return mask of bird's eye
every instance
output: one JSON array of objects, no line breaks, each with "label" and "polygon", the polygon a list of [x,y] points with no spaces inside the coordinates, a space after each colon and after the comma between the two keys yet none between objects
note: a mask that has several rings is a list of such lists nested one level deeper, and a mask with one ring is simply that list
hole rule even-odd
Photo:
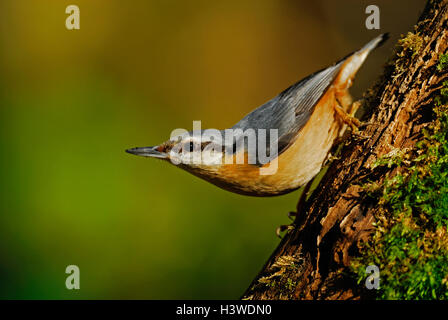
[{"label": "bird's eye", "polygon": [[194,143],[192,142],[186,142],[183,146],[183,150],[190,152],[192,152],[194,149]]}]

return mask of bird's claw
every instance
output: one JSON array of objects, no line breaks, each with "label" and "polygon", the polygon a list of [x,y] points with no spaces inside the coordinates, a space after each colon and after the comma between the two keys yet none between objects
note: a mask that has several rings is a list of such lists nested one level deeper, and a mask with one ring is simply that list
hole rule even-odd
[{"label": "bird's claw", "polygon": [[288,218],[292,220],[293,222],[295,218],[296,218],[298,214],[297,212],[289,212],[288,214]]},{"label": "bird's claw", "polygon": [[276,230],[276,234],[281,240],[282,238],[281,233],[285,231],[289,231],[294,229],[294,227],[291,223],[291,225],[283,225],[279,226]]},{"label": "bird's claw", "polygon": [[352,115],[346,112],[341,106],[338,100],[338,104],[336,104],[334,109],[336,112],[336,114],[341,121],[352,129],[352,132],[357,132],[358,128],[361,124],[361,122],[356,118]]}]

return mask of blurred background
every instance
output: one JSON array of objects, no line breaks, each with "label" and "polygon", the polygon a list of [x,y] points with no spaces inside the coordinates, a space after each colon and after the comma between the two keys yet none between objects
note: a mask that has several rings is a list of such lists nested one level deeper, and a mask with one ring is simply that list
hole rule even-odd
[{"label": "blurred background", "polygon": [[[164,162],[132,156],[123,152],[128,147],[154,145],[166,140],[174,128],[192,129],[192,120],[201,120],[203,128],[228,128],[246,114],[298,80],[334,62],[362,45],[381,32],[390,32],[392,39],[370,57],[359,73],[352,92],[356,99],[375,81],[400,34],[411,30],[425,4],[425,0],[390,1],[318,0],[197,1],[39,0],[1,0],[0,5],[0,175],[2,180],[0,198],[0,299],[216,299],[239,298],[280,241],[275,235],[276,226],[290,222],[286,213],[295,210],[299,192],[275,198],[252,198],[226,192]],[[370,4],[379,5],[381,12],[381,30],[367,30],[365,8]],[[80,7],[80,30],[67,31],[65,7],[74,3]],[[80,266],[81,290],[67,290],[65,268],[72,264]]]}]

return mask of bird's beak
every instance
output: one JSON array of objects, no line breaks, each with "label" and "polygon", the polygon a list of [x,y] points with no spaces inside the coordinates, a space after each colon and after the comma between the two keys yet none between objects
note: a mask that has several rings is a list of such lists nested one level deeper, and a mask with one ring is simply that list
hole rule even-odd
[{"label": "bird's beak", "polygon": [[140,147],[128,149],[127,148],[126,152],[132,154],[139,156],[148,157],[161,158],[163,159],[168,158],[168,155],[165,153],[157,150],[158,146],[153,146],[155,147]]}]

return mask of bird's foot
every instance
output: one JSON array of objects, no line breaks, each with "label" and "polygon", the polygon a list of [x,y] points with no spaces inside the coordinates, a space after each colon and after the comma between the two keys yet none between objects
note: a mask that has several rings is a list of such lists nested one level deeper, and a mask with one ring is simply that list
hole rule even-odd
[{"label": "bird's foot", "polygon": [[337,104],[334,109],[338,118],[345,124],[349,126],[352,130],[352,132],[356,132],[358,131],[358,127],[361,126],[361,122],[356,118],[348,113],[341,107]]},{"label": "bird's foot", "polygon": [[325,160],[324,161],[323,166],[325,166],[331,163],[336,160],[339,160],[340,158],[341,157],[337,156],[334,155],[330,152],[327,156]]},{"label": "bird's foot", "polygon": [[[297,211],[288,213],[288,218],[289,218],[294,221],[295,221],[299,213],[303,211],[309,191],[314,180],[313,178],[311,181],[307,182],[300,196],[297,206]],[[276,233],[279,238],[282,238],[281,233],[285,231],[290,232],[288,231],[294,230],[295,223],[293,222],[292,224],[279,226],[276,230]]]},{"label": "bird's foot", "polygon": [[282,236],[281,234],[286,231],[287,233],[292,230],[294,229],[294,225],[292,224],[288,225],[283,225],[279,226],[276,230],[276,234],[281,240]]},{"label": "bird's foot", "polygon": [[297,212],[289,212],[288,214],[288,218],[292,220],[293,222],[295,218],[296,218],[298,214]]}]

